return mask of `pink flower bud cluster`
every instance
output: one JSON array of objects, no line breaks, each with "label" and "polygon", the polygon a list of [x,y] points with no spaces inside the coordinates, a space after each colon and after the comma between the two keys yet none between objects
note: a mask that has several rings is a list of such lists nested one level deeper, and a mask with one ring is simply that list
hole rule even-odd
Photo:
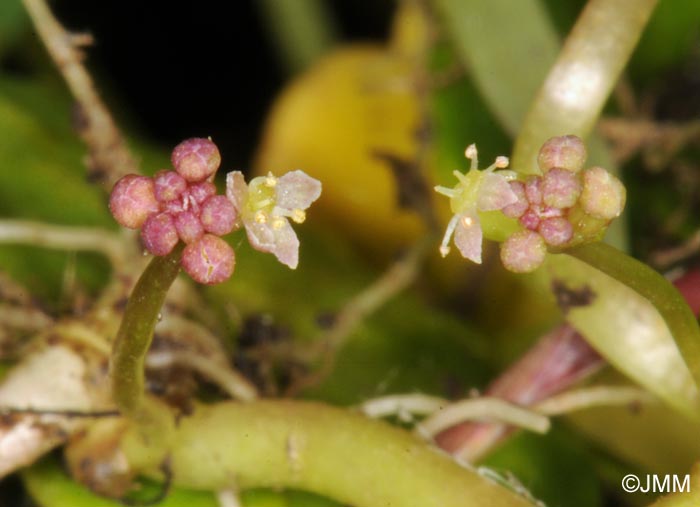
[{"label": "pink flower bud cluster", "polygon": [[550,138],[542,147],[538,157],[538,164],[543,174],[539,176],[530,176],[526,181],[510,181],[510,187],[517,197],[517,201],[503,208],[502,212],[508,217],[517,218],[524,229],[512,235],[501,245],[501,257],[505,267],[513,272],[531,272],[542,264],[548,247],[562,248],[586,241],[598,240],[610,221],[623,211],[625,200],[625,188],[619,180],[603,168],[595,167],[583,170],[586,157],[586,149],[581,139],[574,135]]},{"label": "pink flower bud cluster", "polygon": [[195,281],[205,284],[219,283],[229,278],[233,272],[235,261],[234,251],[220,236],[230,233],[236,224],[237,214],[233,204],[223,195],[216,195],[216,188],[212,181],[221,161],[218,149],[210,139],[193,138],[180,143],[172,152],[171,161],[175,170],[162,170],[152,178],[135,175],[127,175],[117,182],[110,196],[110,209],[117,222],[126,227],[141,230],[141,239],[146,250],[155,255],[162,256],[169,254],[181,239],[186,245],[182,258],[182,267]]}]

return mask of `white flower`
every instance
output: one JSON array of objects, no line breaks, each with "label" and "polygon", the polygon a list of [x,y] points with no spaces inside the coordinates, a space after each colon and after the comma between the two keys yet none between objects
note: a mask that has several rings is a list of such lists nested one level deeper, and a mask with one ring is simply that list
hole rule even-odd
[{"label": "white flower", "polygon": [[242,172],[236,171],[227,174],[226,195],[236,209],[239,221],[245,228],[250,244],[257,250],[274,254],[279,261],[293,269],[298,266],[298,257],[299,241],[288,220],[290,218],[297,223],[302,223],[306,217],[305,210],[321,195],[321,183],[300,170],[296,170],[277,178],[270,173],[266,176],[253,178],[248,186],[245,181]]},{"label": "white flower", "polygon": [[440,186],[435,187],[436,191],[450,198],[450,206],[454,215],[449,223],[440,248],[440,252],[444,258],[450,252],[449,242],[454,234],[454,242],[462,256],[476,263],[481,263],[483,235],[478,212],[499,210],[517,201],[517,197],[509,185],[509,180],[514,179],[515,175],[510,171],[494,172],[497,168],[501,169],[507,167],[509,162],[507,157],[497,157],[495,163],[482,171],[478,170],[478,156],[476,147],[473,143],[467,149],[464,155],[471,160],[471,166],[468,174],[463,174],[458,171],[453,172],[459,181],[453,189]]}]

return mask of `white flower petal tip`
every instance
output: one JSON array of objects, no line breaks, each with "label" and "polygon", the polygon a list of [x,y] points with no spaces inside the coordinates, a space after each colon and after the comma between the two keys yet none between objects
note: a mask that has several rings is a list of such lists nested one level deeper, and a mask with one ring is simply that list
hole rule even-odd
[{"label": "white flower petal tip", "polygon": [[475,210],[468,214],[466,213],[459,218],[454,233],[454,242],[463,257],[468,259],[478,264],[482,263],[482,245],[483,235],[478,215]]}]

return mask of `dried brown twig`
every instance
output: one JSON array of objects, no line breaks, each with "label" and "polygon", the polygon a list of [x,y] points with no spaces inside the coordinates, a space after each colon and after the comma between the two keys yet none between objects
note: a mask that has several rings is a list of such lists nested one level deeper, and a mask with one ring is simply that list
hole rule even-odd
[{"label": "dried brown twig", "polygon": [[47,248],[72,251],[88,250],[100,253],[106,256],[115,267],[123,264],[127,254],[126,245],[117,234],[98,228],[56,225],[24,220],[5,219],[0,221],[0,243],[16,243],[27,244]]},{"label": "dried brown twig", "polygon": [[91,36],[83,34],[71,34],[64,29],[52,14],[44,0],[22,0],[36,28],[49,53],[62,75],[76,100],[79,114],[78,131],[90,151],[87,159],[88,175],[92,178],[101,182],[105,189],[110,189],[119,178],[127,174],[138,172],[138,164],[128,148],[117,126],[96,91],[91,77],[82,63],[83,56],[79,47],[91,43]]}]

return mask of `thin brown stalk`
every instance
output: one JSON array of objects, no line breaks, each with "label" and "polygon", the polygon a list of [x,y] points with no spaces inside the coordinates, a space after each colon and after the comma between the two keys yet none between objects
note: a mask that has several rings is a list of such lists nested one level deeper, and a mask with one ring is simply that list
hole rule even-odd
[{"label": "thin brown stalk", "polygon": [[125,245],[117,235],[102,229],[96,228],[56,225],[24,220],[0,220],[0,243],[17,243],[61,250],[74,251],[88,250],[100,253],[109,259],[114,266],[119,266],[123,263],[125,256]]},{"label": "thin brown stalk", "polygon": [[109,112],[96,91],[92,78],[82,63],[83,55],[79,48],[89,42],[90,38],[79,34],[72,34],[65,30],[53,15],[44,0],[22,0],[45,46],[76,100],[79,114],[78,129],[83,141],[87,144],[89,152],[87,163],[89,176],[101,182],[109,190],[118,179],[126,174],[138,172],[138,164],[130,152],[119,130]]}]

